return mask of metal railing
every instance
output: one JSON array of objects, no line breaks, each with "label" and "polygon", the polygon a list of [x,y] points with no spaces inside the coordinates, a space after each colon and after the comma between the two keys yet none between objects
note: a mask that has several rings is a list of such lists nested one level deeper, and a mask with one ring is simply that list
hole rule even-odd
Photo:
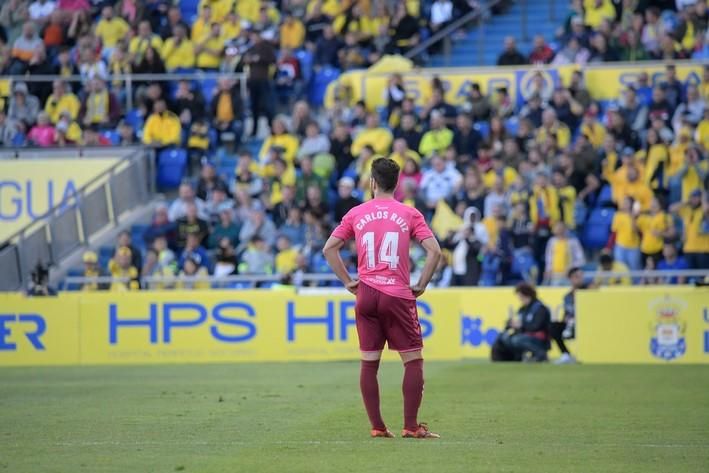
[{"label": "metal railing", "polygon": [[[491,9],[506,0],[492,0],[490,3],[482,4],[480,8],[472,11],[454,21],[444,28],[434,34],[425,41],[406,52],[405,57],[411,59],[415,58],[440,42],[443,42],[443,53],[446,60],[446,64],[450,64],[450,58],[452,46],[451,41],[451,35],[464,27],[477,20],[482,20],[491,14]],[[484,21],[481,21],[480,30],[484,30]],[[481,45],[478,46],[480,51]]]},{"label": "metal railing", "polygon": [[[235,285],[242,284],[252,288],[264,283],[280,283],[283,279],[283,275],[277,274],[267,275],[243,275],[221,276],[196,275],[184,278],[179,276],[157,276],[143,277],[141,281],[145,289],[173,289],[177,283],[185,284],[208,283],[213,289],[226,288],[233,289]],[[687,280],[703,280],[709,277],[709,269],[702,270],[642,271],[632,271],[619,273],[598,271],[585,271],[584,276],[588,281],[595,280],[606,281],[611,278],[616,279],[627,278],[633,280],[641,280],[651,282],[655,284],[664,284],[675,278],[683,278]],[[127,283],[129,279],[109,276],[93,277],[72,276],[65,278],[65,287],[77,289],[86,284],[98,284]],[[295,286],[301,286],[307,283],[318,283],[337,282],[338,278],[333,274],[306,273],[293,278],[297,280]]]},{"label": "metal railing", "polygon": [[[217,81],[221,79],[229,79],[239,81],[241,98],[246,101],[247,94],[246,75],[243,73],[211,72],[196,71],[195,72],[153,74],[110,74],[99,78],[110,84],[118,82],[125,85],[125,107],[127,111],[134,108],[135,90],[138,84],[161,82],[174,82],[182,80],[195,81]],[[61,80],[71,83],[84,83],[88,81],[87,77],[79,75],[64,76],[50,75],[15,75],[13,76],[3,76],[1,80],[9,80],[11,85],[16,81],[31,83],[52,82],[56,80]],[[211,98],[205,97],[207,101]]]},{"label": "metal railing", "polygon": [[[92,238],[104,229],[117,226],[122,215],[148,201],[154,190],[154,159],[152,150],[144,148],[113,148],[113,156],[120,152],[124,157],[86,185],[82,187],[70,198],[49,210],[44,218],[31,223],[8,238],[4,246],[0,247],[0,291],[12,291],[24,288],[31,270],[39,263],[46,265],[55,265],[77,249],[90,243]],[[90,155],[90,149],[85,149],[85,156]],[[105,157],[105,149],[97,153]],[[44,156],[50,156],[45,149]],[[37,155],[41,152],[31,151]]]}]

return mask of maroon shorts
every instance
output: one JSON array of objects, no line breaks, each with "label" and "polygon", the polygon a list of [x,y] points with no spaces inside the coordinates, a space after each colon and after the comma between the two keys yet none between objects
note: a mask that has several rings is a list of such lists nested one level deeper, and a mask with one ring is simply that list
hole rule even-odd
[{"label": "maroon shorts", "polygon": [[419,350],[423,348],[421,329],[417,313],[416,301],[390,296],[365,284],[360,281],[358,288],[355,308],[357,329],[361,351],[370,352],[383,350],[386,341],[390,350],[402,352]]}]

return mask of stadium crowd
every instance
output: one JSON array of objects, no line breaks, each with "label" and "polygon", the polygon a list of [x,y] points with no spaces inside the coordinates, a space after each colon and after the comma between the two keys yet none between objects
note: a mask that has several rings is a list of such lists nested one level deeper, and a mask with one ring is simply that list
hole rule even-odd
[{"label": "stadium crowd", "polygon": [[[706,199],[709,140],[709,66],[699,84],[680,82],[674,64],[667,64],[663,78],[655,83],[643,72],[614,103],[597,103],[585,87],[583,73],[576,71],[569,82],[547,87],[540,73],[521,106],[516,106],[505,87],[485,92],[474,82],[462,104],[448,103],[442,80],[433,78],[423,105],[416,105],[399,74],[392,75],[386,89],[387,107],[370,111],[364,102],[337,101],[336,106],[317,111],[303,98],[299,54],[306,50],[314,69],[336,66],[345,69],[367,66],[386,53],[401,53],[478,2],[294,1],[275,3],[243,1],[201,0],[194,18],[183,18],[181,8],[164,2],[58,0],[10,0],[0,8],[0,20],[6,40],[0,49],[0,66],[4,73],[80,75],[78,84],[57,79],[52,86],[17,81],[0,115],[0,144],[50,146],[142,143],[157,148],[182,147],[190,153],[190,177],[180,185],[177,199],[157,208],[152,222],[138,239],[124,231],[106,268],[91,250],[84,255],[85,276],[114,275],[113,288],[138,289],[145,277],[162,276],[158,287],[209,287],[203,275],[281,275],[284,282],[301,284],[304,273],[330,273],[319,251],[332,228],[348,210],[369,196],[369,167],[376,156],[389,156],[403,168],[396,198],[419,208],[431,222],[447,252],[433,283],[439,286],[511,284],[523,280],[565,284],[568,270],[598,258],[601,269],[618,273],[644,269],[709,269],[709,206]],[[521,53],[509,38],[499,64],[553,63],[705,57],[706,11],[704,2],[682,1],[680,11],[662,12],[639,1],[624,1],[620,9],[608,0],[572,1],[572,13],[561,29],[554,49],[538,37],[530,54]],[[235,81],[221,78],[207,95],[192,81],[138,83],[133,110],[125,111],[126,91],[121,81],[107,80],[110,74],[195,70],[246,71],[254,136],[260,115],[269,120],[269,133],[258,151],[243,145],[247,112]],[[352,271],[356,268],[356,248],[349,247],[344,258]],[[631,277],[614,275],[598,283],[628,284]],[[87,289],[106,289],[110,285],[97,282],[85,285]],[[424,256],[412,247],[414,268]],[[278,101],[287,114],[277,115]]]}]

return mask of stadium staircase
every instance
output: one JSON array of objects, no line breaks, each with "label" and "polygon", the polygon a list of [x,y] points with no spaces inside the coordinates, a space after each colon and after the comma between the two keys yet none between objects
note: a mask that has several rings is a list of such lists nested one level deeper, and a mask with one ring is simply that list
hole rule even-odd
[{"label": "stadium staircase", "polygon": [[[532,40],[535,35],[540,34],[546,39],[548,43],[553,43],[555,31],[562,23],[568,11],[568,2],[557,0],[518,0],[501,14],[492,16],[483,25],[483,31],[485,46],[482,56],[478,50],[481,32],[481,26],[477,25],[466,32],[463,38],[453,43],[450,59],[441,54],[432,56],[429,65],[435,67],[491,66],[496,64],[499,55],[503,49],[504,38],[508,36],[516,37],[518,48],[523,54],[528,54],[532,46]],[[524,13],[522,2],[527,2],[527,39],[523,38],[523,32],[522,28]]]}]

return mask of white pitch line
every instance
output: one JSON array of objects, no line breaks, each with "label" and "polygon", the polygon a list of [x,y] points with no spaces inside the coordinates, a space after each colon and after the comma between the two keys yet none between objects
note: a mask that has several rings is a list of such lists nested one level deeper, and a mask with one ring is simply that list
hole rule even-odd
[{"label": "white pitch line", "polygon": [[[401,444],[402,442],[395,439],[390,440],[378,439],[370,439],[368,440],[285,440],[263,441],[241,441],[237,440],[217,442],[193,441],[81,441],[56,442],[52,444],[57,447],[80,447],[103,446],[223,446],[296,445],[369,445],[388,445],[395,442]],[[472,439],[468,440],[451,440],[439,439],[425,442],[435,445],[471,445],[506,446],[510,442],[504,443]],[[707,445],[697,444],[671,444],[642,443],[623,445],[623,448],[705,448]],[[545,447],[556,447],[560,448],[582,446],[604,448],[618,448],[618,444],[606,444],[582,442],[567,442],[565,443],[545,443]],[[405,443],[419,445],[417,441],[406,441]],[[15,442],[14,446],[21,446]]]}]

